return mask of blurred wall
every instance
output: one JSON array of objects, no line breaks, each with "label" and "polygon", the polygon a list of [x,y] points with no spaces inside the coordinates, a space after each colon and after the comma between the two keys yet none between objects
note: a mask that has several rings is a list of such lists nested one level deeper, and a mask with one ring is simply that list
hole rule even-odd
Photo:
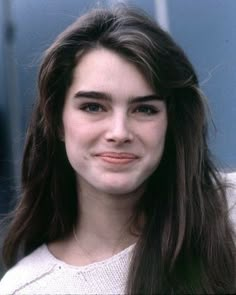
[{"label": "blurred wall", "polygon": [[168,0],[168,7],[170,29],[171,33],[186,51],[198,73],[201,86],[208,98],[212,114],[216,127],[216,132],[211,128],[210,143],[213,151],[222,167],[230,169],[236,170],[236,70],[236,19],[235,15],[236,9],[236,0],[177,0]]},{"label": "blurred wall", "polygon": [[8,211],[9,207],[9,202],[12,191],[13,180],[11,170],[12,165],[12,161],[10,149],[11,143],[10,145],[9,126],[9,121],[7,108],[6,85],[6,79],[5,51],[6,29],[4,15],[3,2],[0,2],[0,214]]}]

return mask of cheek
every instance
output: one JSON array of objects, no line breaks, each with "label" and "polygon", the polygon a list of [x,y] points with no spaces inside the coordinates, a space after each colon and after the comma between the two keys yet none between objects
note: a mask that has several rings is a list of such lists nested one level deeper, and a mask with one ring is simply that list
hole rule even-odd
[{"label": "cheek", "polygon": [[65,139],[72,141],[74,141],[78,138],[81,138],[81,140],[87,136],[89,135],[89,131],[88,124],[84,124],[83,120],[81,120],[78,116],[78,114],[74,114],[74,112],[69,112],[63,116],[63,125],[64,135]]},{"label": "cheek", "polygon": [[163,148],[164,147],[166,134],[167,128],[167,124],[166,120],[164,120],[160,123],[162,124],[154,124],[153,126],[149,126],[149,128],[143,132],[143,137],[146,143],[151,150],[156,151],[157,151]]},{"label": "cheek", "polygon": [[80,164],[80,165],[88,159],[87,154],[91,149],[94,145],[97,139],[97,132],[95,128],[91,128],[90,124],[86,124],[77,118],[75,119],[71,118],[64,121],[64,140],[67,156],[69,161],[74,169]]},{"label": "cheek", "polygon": [[166,128],[157,129],[152,128],[154,129],[150,129],[148,133],[145,133],[148,135],[146,140],[147,146],[146,144],[147,149],[146,151],[148,155],[146,159],[147,159],[147,164],[149,168],[151,171],[155,170],[158,166],[162,157],[164,150],[165,146]]}]

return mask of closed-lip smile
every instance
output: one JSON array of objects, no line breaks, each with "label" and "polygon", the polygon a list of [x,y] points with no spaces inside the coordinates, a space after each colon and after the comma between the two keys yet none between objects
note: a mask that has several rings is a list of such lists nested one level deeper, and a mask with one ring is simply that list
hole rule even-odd
[{"label": "closed-lip smile", "polygon": [[121,152],[103,152],[101,153],[95,155],[95,156],[100,158],[106,162],[114,164],[127,164],[134,161],[135,160],[139,158],[137,155],[131,153]]}]

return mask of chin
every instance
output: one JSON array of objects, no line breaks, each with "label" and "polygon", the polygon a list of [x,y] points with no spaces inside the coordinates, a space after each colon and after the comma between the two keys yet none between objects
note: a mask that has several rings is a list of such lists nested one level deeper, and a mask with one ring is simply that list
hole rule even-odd
[{"label": "chin", "polygon": [[99,191],[103,192],[106,194],[115,195],[124,195],[129,194],[133,192],[133,189],[132,188],[116,187],[108,186],[110,187],[104,187],[97,190],[101,190]]},{"label": "chin", "polygon": [[142,186],[134,185],[133,185],[129,183],[121,183],[117,184],[112,184],[103,185],[102,187],[98,188],[99,190],[104,192],[104,193],[116,195],[125,195],[137,192],[141,187]]}]

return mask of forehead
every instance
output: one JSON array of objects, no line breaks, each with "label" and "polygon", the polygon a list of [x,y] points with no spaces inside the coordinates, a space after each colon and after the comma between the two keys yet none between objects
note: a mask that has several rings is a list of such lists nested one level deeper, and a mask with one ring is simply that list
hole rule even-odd
[{"label": "forehead", "polygon": [[78,62],[74,70],[72,84],[69,90],[71,92],[90,90],[111,92],[113,94],[137,96],[150,94],[154,92],[143,73],[132,63],[122,56],[110,50],[103,48],[97,48],[85,53]]}]

